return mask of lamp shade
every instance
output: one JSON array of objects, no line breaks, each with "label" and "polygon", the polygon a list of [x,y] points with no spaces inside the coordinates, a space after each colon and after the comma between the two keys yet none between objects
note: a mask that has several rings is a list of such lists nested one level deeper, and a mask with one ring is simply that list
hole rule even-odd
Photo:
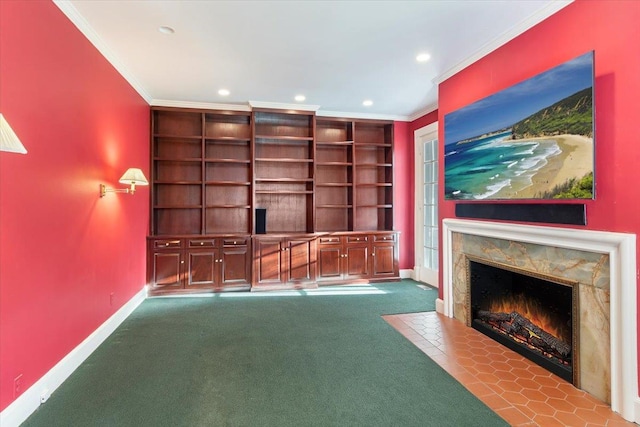
[{"label": "lamp shade", "polygon": [[141,169],[135,168],[129,168],[123,175],[119,181],[122,185],[123,184],[148,185],[148,182]]},{"label": "lamp shade", "polygon": [[21,142],[4,117],[2,113],[0,113],[0,151],[12,152],[17,153],[25,154],[28,152]]}]

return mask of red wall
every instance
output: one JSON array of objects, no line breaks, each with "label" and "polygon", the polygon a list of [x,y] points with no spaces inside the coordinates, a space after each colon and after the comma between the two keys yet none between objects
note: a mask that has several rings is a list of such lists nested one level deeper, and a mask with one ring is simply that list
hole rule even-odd
[{"label": "red wall", "polygon": [[[640,234],[640,150],[638,143],[638,98],[640,94],[640,56],[637,51],[640,40],[640,1],[586,1],[578,0],[510,42],[440,84],[439,89],[439,135],[443,136],[444,115],[472,102],[492,94],[590,50],[595,50],[595,160],[596,200],[586,202],[588,226],[579,228]],[[444,201],[441,185],[440,196],[440,219],[454,217],[454,201]],[[624,285],[638,286],[637,282]],[[444,180],[442,171],[439,179]],[[637,262],[640,267],[640,256]]]},{"label": "red wall", "polygon": [[414,197],[414,177],[413,142],[408,137],[408,123],[395,121],[394,127],[394,230],[400,231],[400,254],[399,265],[400,269],[413,269],[414,251],[414,217],[413,213]]},{"label": "red wall", "polygon": [[413,269],[415,264],[415,149],[414,132],[418,129],[434,122],[438,119],[437,109],[411,122],[395,122],[394,143],[394,229],[401,232],[400,237],[400,269]]},{"label": "red wall", "polygon": [[111,194],[99,199],[99,182],[114,186],[127,167],[140,167],[148,174],[149,107],[51,1],[0,1],[0,110],[28,150],[28,155],[0,152],[0,411],[14,400],[14,379],[22,373],[24,391],[88,336],[145,285],[145,237],[148,226],[148,187],[140,187],[135,195]]}]

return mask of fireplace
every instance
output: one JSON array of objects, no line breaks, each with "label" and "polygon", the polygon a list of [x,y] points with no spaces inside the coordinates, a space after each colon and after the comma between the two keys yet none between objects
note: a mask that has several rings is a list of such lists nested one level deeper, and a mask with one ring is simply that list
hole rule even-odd
[{"label": "fireplace", "polygon": [[575,385],[579,386],[578,363],[579,359],[578,282],[547,275],[539,274],[506,265],[468,256],[467,261],[469,308],[468,325]]},{"label": "fireplace", "polygon": [[579,317],[573,317],[572,330],[579,330],[580,346],[571,350],[579,358],[573,362],[573,375],[579,379],[576,386],[607,403],[627,420],[640,421],[640,401],[638,394],[637,343],[636,234],[631,234],[553,227],[447,218],[442,221],[443,240],[442,245],[442,299],[436,302],[436,310],[446,316],[455,318],[470,326],[470,315],[467,261],[469,257],[475,257],[490,263],[498,263],[517,269],[578,282]]}]

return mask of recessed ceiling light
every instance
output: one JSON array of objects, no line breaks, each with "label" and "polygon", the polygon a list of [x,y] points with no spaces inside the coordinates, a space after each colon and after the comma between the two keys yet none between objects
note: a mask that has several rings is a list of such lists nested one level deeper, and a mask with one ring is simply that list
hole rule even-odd
[{"label": "recessed ceiling light", "polygon": [[431,57],[428,53],[422,53],[416,56],[416,61],[420,62],[424,62],[428,61]]},{"label": "recessed ceiling light", "polygon": [[364,105],[362,106],[368,106],[366,107],[373,105],[373,101],[371,100],[364,100],[362,104]]},{"label": "recessed ceiling light", "polygon": [[295,101],[301,102],[306,100],[306,97],[303,95],[296,95],[294,99],[295,99]]},{"label": "recessed ceiling light", "polygon": [[158,29],[158,31],[164,34],[171,34],[175,33],[175,31],[172,27],[166,26],[160,26]]},{"label": "recessed ceiling light", "polygon": [[219,95],[224,96],[228,96],[230,93],[230,91],[226,89],[220,89],[218,92]]}]

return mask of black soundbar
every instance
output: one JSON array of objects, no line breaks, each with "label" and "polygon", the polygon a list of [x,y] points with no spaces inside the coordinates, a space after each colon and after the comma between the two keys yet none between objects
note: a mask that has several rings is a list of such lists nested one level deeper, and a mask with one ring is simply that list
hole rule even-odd
[{"label": "black soundbar", "polygon": [[586,204],[558,204],[554,203],[544,204],[500,203],[457,203],[455,207],[455,212],[456,216],[462,218],[489,219],[543,223],[578,225],[586,225]]}]

